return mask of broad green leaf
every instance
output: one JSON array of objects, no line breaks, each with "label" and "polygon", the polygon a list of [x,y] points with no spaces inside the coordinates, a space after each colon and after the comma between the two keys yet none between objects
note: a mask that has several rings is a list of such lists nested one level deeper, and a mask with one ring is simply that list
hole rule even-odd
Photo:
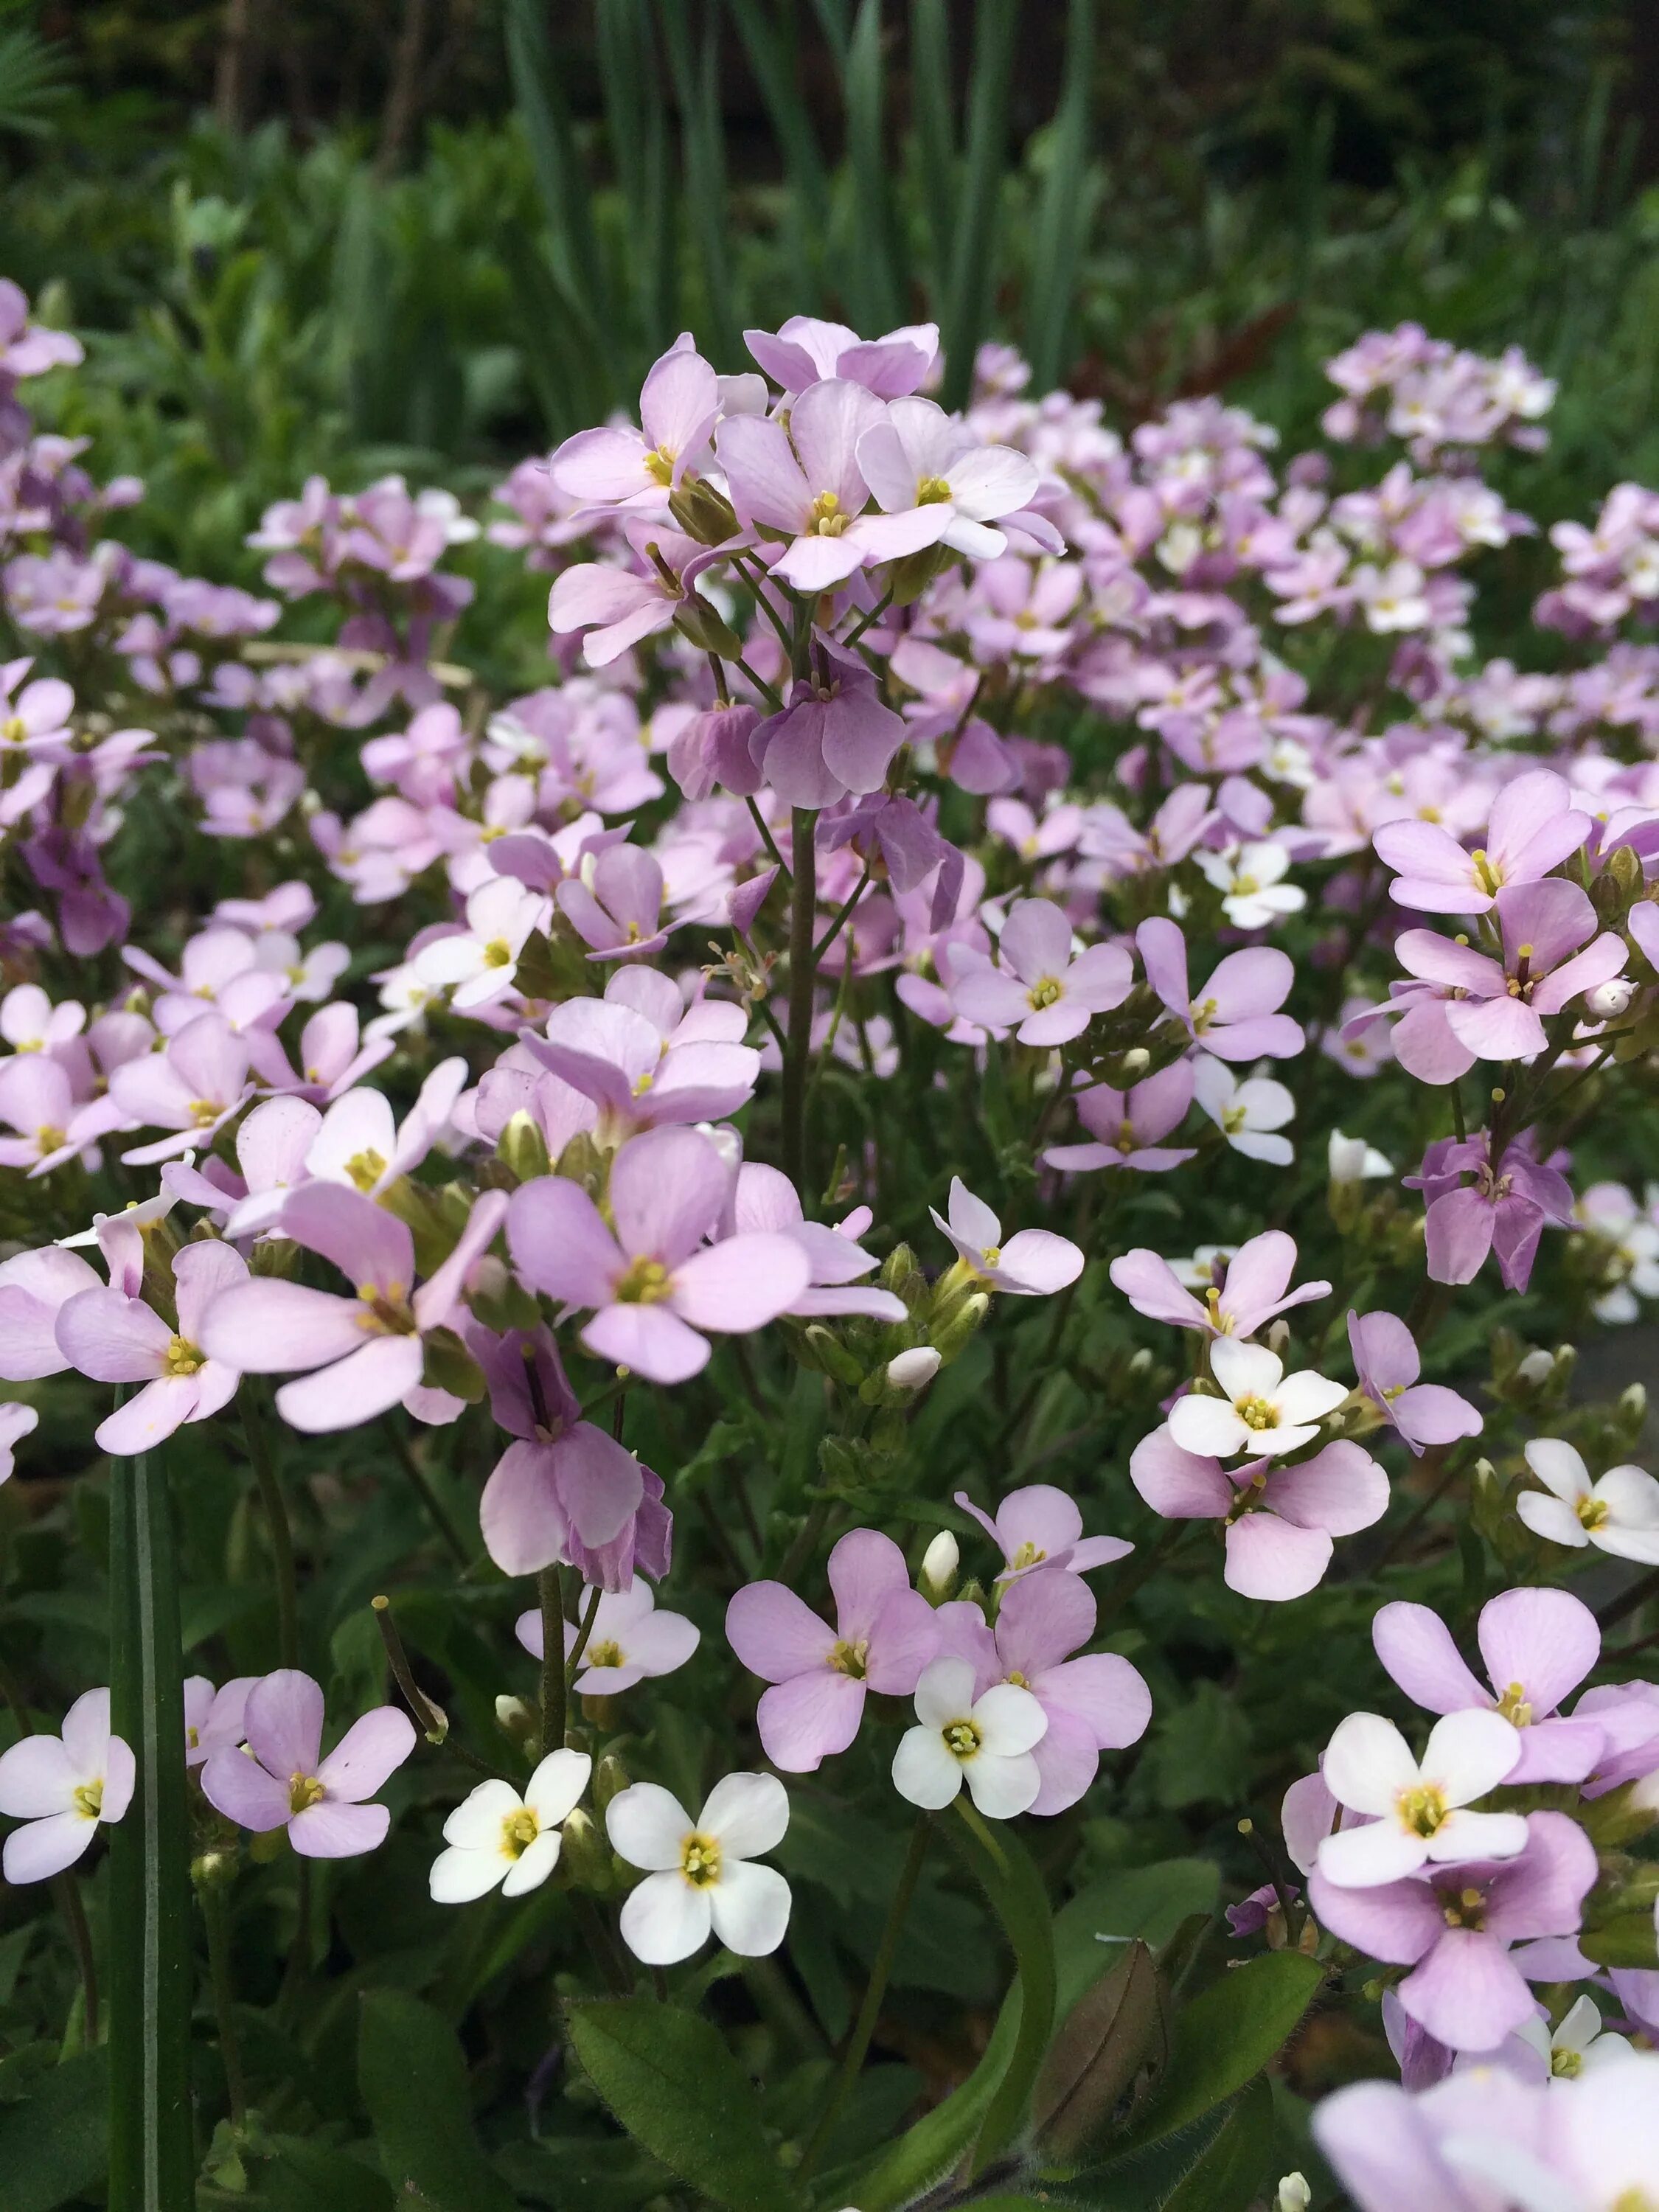
[{"label": "broad green leaf", "polygon": [[1015,1957],[1021,1992],[1021,2022],[1006,2072],[988,2106],[974,2148],[973,2169],[978,2174],[1013,2139],[1022,2124],[1053,2025],[1055,2002],[1055,1972],[1053,1923],[1044,1884],[1027,1848],[1006,1824],[994,1834],[972,1815],[946,1828],[986,1893]]},{"label": "broad green leaf", "polygon": [[1659,1948],[1656,1945],[1655,1916],[1651,1911],[1619,1915],[1599,1928],[1582,1932],[1578,1941],[1584,1955],[1600,1966],[1621,1969],[1652,1970],[1659,1966]]},{"label": "broad green leaf", "polygon": [[978,2132],[1006,2071],[1019,2037],[1022,2002],[1018,1980],[1006,1996],[989,2043],[974,2072],[947,2098],[917,2120],[899,2140],[866,2166],[825,2176],[820,2194],[824,2203],[856,2205],[860,2212],[894,2212],[928,2191],[958,2165]]},{"label": "broad green leaf", "polygon": [[1267,2080],[1258,2077],[1238,2098],[1215,2141],[1164,2202],[1160,2212],[1245,2212],[1268,2176],[1275,2136],[1275,2118],[1273,2092]]},{"label": "broad green leaf", "polygon": [[1227,1972],[1203,1990],[1177,2014],[1170,2060],[1152,2102],[1137,2118],[1129,2142],[1146,2143],[1186,2126],[1235,2094],[1271,2061],[1295,2030],[1323,1980],[1325,1968],[1298,1952],[1281,1951],[1259,1956]]},{"label": "broad green leaf", "polygon": [[1032,2102],[1037,2139],[1046,2151],[1063,2158],[1077,2156],[1102,2134],[1127,2089],[1148,2069],[1160,2071],[1169,2052],[1170,1996],[1146,1944],[1137,1938],[1123,1951],[1113,1970],[1086,1991],[1066,2017],[1046,2057]]},{"label": "broad green leaf", "polygon": [[1232,2112],[1225,2105],[1156,2142],[1139,2144],[1053,2184],[1051,2191],[1056,2200],[1076,2208],[1076,2212],[1162,2212],[1176,2193],[1197,2170],[1222,2136]]},{"label": "broad green leaf", "polygon": [[714,2025],[676,2007],[643,1999],[617,1998],[572,2003],[566,2010],[571,2040],[585,2069],[605,2103],[633,2138],[699,2194],[736,2212],[788,2212],[799,2201],[764,2131],[757,2094]]},{"label": "broad green leaf", "polygon": [[391,2212],[394,2200],[388,2182],[371,2166],[339,2148],[299,2137],[285,2136],[274,2139],[264,2191],[274,2212]]},{"label": "broad green leaf", "polygon": [[386,2180],[399,2200],[416,2194],[438,2212],[512,2212],[514,2197],[485,2159],[473,2130],[466,2062],[456,2035],[434,2008],[412,1996],[378,1989],[362,1998],[358,2047],[359,2087],[371,2121]]},{"label": "broad green leaf", "polygon": [[1219,1871],[1210,1861],[1182,1858],[1110,1873],[1089,1884],[1056,1913],[1054,1925],[1059,2004],[1063,2011],[1115,1960],[1126,1939],[1141,1938],[1155,1950],[1169,1941],[1182,1921],[1193,1914],[1213,1912],[1218,1893]]},{"label": "broad green leaf", "polygon": [[49,2212],[71,2197],[82,2197],[101,2181],[107,2167],[110,2069],[107,2051],[94,2048],[46,2071],[26,2101],[0,2109],[0,2212]]},{"label": "broad green leaf", "polygon": [[180,1636],[173,1513],[162,1453],[112,1462],[111,1585],[112,1724],[135,1753],[135,1790],[125,1816],[109,1830],[110,2203],[120,2212],[190,2203],[196,2170],[190,2073],[194,1974]]}]

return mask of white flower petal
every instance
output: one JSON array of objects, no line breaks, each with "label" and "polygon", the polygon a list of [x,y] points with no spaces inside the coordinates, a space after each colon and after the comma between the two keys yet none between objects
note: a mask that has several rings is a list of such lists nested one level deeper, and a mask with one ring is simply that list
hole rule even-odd
[{"label": "white flower petal", "polygon": [[[628,1895],[621,1909],[620,1934],[633,1954],[647,1965],[672,1965],[691,1955],[707,1940],[713,1922],[709,1890],[693,1887],[678,1871],[653,1873]],[[630,1790],[612,1802],[611,1810]]]},{"label": "white flower petal", "polygon": [[606,1807],[605,1830],[614,1850],[630,1864],[652,1870],[674,1869],[677,1883],[684,1838],[692,1831],[693,1824],[677,1798],[659,1785],[642,1782],[622,1790]]},{"label": "white flower petal", "polygon": [[1417,1785],[1420,1778],[1419,1769],[1400,1729],[1382,1716],[1363,1712],[1348,1716],[1336,1729],[1325,1755],[1322,1770],[1326,1785],[1339,1802],[1358,1812],[1376,1815],[1392,1814],[1399,1794]]},{"label": "white flower petal", "polygon": [[718,1783],[704,1803],[697,1825],[699,1831],[719,1838],[726,1860],[752,1859],[776,1847],[788,1827],[789,1808],[787,1791],[776,1776],[763,1773],[734,1773]]},{"label": "white flower petal", "polygon": [[714,1935],[732,1952],[743,1957],[762,1957],[776,1950],[787,1930],[792,1904],[791,1890],[784,1877],[770,1867],[741,1861],[723,1868],[720,1879],[708,1893]]},{"label": "white flower petal", "polygon": [[938,1728],[923,1725],[908,1729],[900,1741],[893,1759],[892,1777],[895,1788],[908,1802],[927,1809],[939,1809],[952,1802],[962,1787],[963,1765],[946,1747]]},{"label": "white flower petal", "polygon": [[982,1752],[967,1764],[963,1771],[975,1808],[988,1819],[1008,1819],[1027,1810],[1035,1801],[1042,1784],[1036,1760],[1029,1752],[1006,1757]]}]

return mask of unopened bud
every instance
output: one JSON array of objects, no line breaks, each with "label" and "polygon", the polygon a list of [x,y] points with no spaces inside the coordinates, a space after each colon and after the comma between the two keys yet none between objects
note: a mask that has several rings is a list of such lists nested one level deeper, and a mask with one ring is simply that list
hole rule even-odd
[{"label": "unopened bud", "polygon": [[863,1366],[835,1332],[819,1323],[810,1324],[803,1334],[817,1365],[830,1376],[850,1388],[858,1388],[866,1378]]},{"label": "unopened bud", "polygon": [[613,1799],[630,1785],[630,1778],[622,1759],[613,1753],[606,1753],[599,1762],[592,1778],[592,1798],[596,1810],[602,1814]]},{"label": "unopened bud", "polygon": [[962,1351],[985,1319],[991,1304],[988,1294],[979,1291],[965,1297],[939,1333],[938,1350],[942,1361],[948,1362]]},{"label": "unopened bud", "polygon": [[1585,994],[1585,1006],[1592,1019],[1601,1022],[1613,1019],[1626,1012],[1635,994],[1635,984],[1626,977],[1616,977],[1595,987]]},{"label": "unopened bud", "polygon": [[1139,1082],[1144,1078],[1152,1064],[1152,1054],[1144,1047],[1133,1047],[1123,1054],[1121,1063],[1121,1072],[1126,1084],[1132,1085]]},{"label": "unopened bud", "polygon": [[1647,1407],[1647,1393],[1644,1385],[1638,1382],[1632,1383],[1622,1392],[1619,1401],[1621,1411],[1631,1422],[1638,1424],[1644,1418]]},{"label": "unopened bud", "polygon": [[1282,1355],[1289,1341],[1290,1333],[1288,1323],[1281,1317],[1273,1320],[1267,1331],[1267,1342],[1269,1349],[1276,1355]]},{"label": "unopened bud", "polygon": [[1640,858],[1630,845],[1621,844],[1615,848],[1607,861],[1605,872],[1612,877],[1624,898],[1628,900],[1641,890],[1644,880],[1644,870]]},{"label": "unopened bud", "polygon": [[234,1881],[237,1869],[239,1854],[235,1847],[210,1849],[191,1860],[190,1872],[191,1884],[199,1892],[226,1888]]},{"label": "unopened bud", "polygon": [[1516,1371],[1517,1377],[1534,1386],[1539,1386],[1548,1381],[1554,1374],[1555,1362],[1553,1355],[1541,1348],[1534,1348],[1528,1352],[1518,1363]]},{"label": "unopened bud", "polygon": [[610,1882],[611,1853],[603,1829],[586,1810],[579,1807],[568,1814],[562,1826],[562,1841],[560,1856],[569,1876],[579,1887],[607,1887]]},{"label": "unopened bud", "polygon": [[889,1363],[886,1370],[886,1380],[892,1388],[908,1392],[919,1391],[926,1387],[938,1372],[942,1363],[941,1353],[931,1346],[921,1346],[897,1353]]},{"label": "unopened bud", "polygon": [[1149,1347],[1140,1346],[1133,1353],[1127,1364],[1128,1372],[1138,1379],[1148,1374],[1154,1365],[1154,1357]]},{"label": "unopened bud", "polygon": [[1311,2202],[1311,2188],[1305,2177],[1299,2172],[1293,2172],[1280,2179],[1275,2198],[1273,2212],[1307,2212]]},{"label": "unopened bud", "polygon": [[538,1732],[539,1720],[535,1709],[524,1698],[513,1695],[501,1695],[494,1701],[497,1725],[513,1742],[521,1744],[528,1743]]},{"label": "unopened bud", "polygon": [[893,1249],[884,1264],[878,1279],[882,1286],[908,1302],[910,1292],[918,1286],[926,1290],[926,1279],[918,1266],[913,1250],[906,1244],[901,1243]]},{"label": "unopened bud", "polygon": [[959,1547],[956,1537],[948,1530],[940,1530],[927,1546],[918,1577],[918,1589],[932,1605],[942,1604],[951,1597],[956,1587],[960,1561]]},{"label": "unopened bud", "polygon": [[550,1165],[547,1145],[540,1127],[528,1112],[520,1109],[509,1118],[497,1143],[498,1156],[520,1183],[548,1175]]}]

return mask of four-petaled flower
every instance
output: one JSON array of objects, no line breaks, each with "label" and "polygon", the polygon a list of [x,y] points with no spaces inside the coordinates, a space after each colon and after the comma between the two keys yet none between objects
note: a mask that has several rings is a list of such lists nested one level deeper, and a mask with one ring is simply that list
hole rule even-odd
[{"label": "four-petaled flower", "polygon": [[606,1832],[619,1856],[647,1875],[623,1902],[620,1932],[634,1955],[652,1966],[672,1965],[697,1951],[713,1931],[727,1948],[741,1957],[765,1956],[776,1950],[787,1929],[792,1899],[788,1883],[774,1869],[753,1863],[781,1842],[790,1818],[787,1793],[775,1776],[734,1772],[714,1785],[695,1822],[669,1790],[652,1783],[633,1784],[611,1800],[605,1813]]},{"label": "four-petaled flower", "polygon": [[562,1826],[586,1789],[592,1768],[591,1756],[559,1747],[543,1758],[520,1791],[505,1779],[489,1779],[477,1785],[446,1820],[442,1832],[448,1848],[432,1863],[429,1892],[434,1901],[451,1904],[470,1902],[499,1887],[507,1897],[524,1894],[544,1883],[557,1865],[562,1841]]}]

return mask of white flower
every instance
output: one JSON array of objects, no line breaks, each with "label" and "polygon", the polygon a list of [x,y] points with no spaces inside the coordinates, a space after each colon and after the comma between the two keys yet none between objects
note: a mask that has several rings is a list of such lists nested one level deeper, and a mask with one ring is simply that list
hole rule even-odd
[{"label": "white flower", "polygon": [[630,1950],[647,1965],[669,1966],[693,1954],[713,1931],[730,1951],[744,1957],[763,1956],[777,1949],[787,1929],[792,1902],[788,1883],[775,1870],[750,1862],[777,1846],[790,1818],[787,1792],[775,1777],[758,1772],[727,1775],[709,1794],[695,1824],[671,1792],[652,1783],[633,1784],[612,1799],[605,1812],[611,1844],[625,1861],[648,1872],[623,1904],[620,1930]]},{"label": "white flower", "polygon": [[562,1844],[562,1826],[587,1787],[592,1765],[589,1755],[558,1748],[540,1761],[521,1794],[505,1780],[490,1779],[478,1784],[446,1820],[442,1834],[450,1847],[434,1862],[429,1878],[430,1894],[436,1901],[453,1904],[472,1901],[499,1886],[507,1896],[519,1896],[539,1887],[556,1868]]},{"label": "white flower", "polygon": [[951,1804],[966,1782],[976,1808],[988,1818],[1006,1819],[1028,1809],[1038,1794],[1041,1777],[1031,1751],[1048,1729],[1047,1714],[1030,1691],[1009,1682],[995,1683],[976,1700],[973,1697],[974,1668],[966,1659],[945,1657],[933,1661],[921,1674],[914,1697],[918,1724],[905,1733],[894,1756],[892,1772],[895,1787],[908,1802],[930,1810]]},{"label": "white flower", "polygon": [[1382,570],[1369,562],[1356,568],[1349,580],[1355,601],[1363,609],[1368,628],[1376,635],[1425,628],[1431,619],[1424,573],[1414,562],[1398,559]]},{"label": "white flower", "polygon": [[1187,1451],[1225,1459],[1247,1451],[1255,1456],[1279,1457],[1315,1440],[1320,1421],[1348,1395],[1347,1386],[1305,1370],[1285,1377],[1282,1361],[1264,1346],[1218,1336],[1210,1346],[1211,1372],[1223,1396],[1188,1395],[1175,1401],[1168,1425],[1176,1443]]},{"label": "white flower", "polygon": [[118,1822],[130,1805],[135,1775],[134,1756],[125,1741],[110,1733],[110,1692],[102,1687],[87,1692],[68,1710],[60,1736],[30,1734],[0,1754],[0,1811],[27,1823],[7,1838],[0,1866],[7,1881],[17,1885],[47,1879],[74,1863],[91,1844],[99,1824]]},{"label": "white flower", "polygon": [[1293,1117],[1296,1104],[1289,1090],[1271,1079],[1255,1078],[1241,1082],[1230,1066],[1208,1055],[1200,1055],[1194,1071],[1194,1098],[1200,1108],[1222,1131],[1229,1146],[1249,1158],[1281,1165],[1291,1164],[1294,1151],[1289,1139],[1273,1133]]},{"label": "white flower", "polygon": [[1551,1495],[1526,1491],[1516,1500],[1516,1510],[1524,1522],[1537,1536],[1577,1549],[1591,1544],[1613,1555],[1651,1565],[1659,1565],[1659,1481],[1634,1465],[1616,1466],[1592,1485],[1583,1458],[1572,1446],[1560,1439],[1540,1438],[1525,1446],[1527,1465]]},{"label": "white flower", "polygon": [[1329,1180],[1338,1183],[1391,1176],[1395,1171],[1392,1163],[1381,1152],[1361,1139],[1347,1137],[1340,1129],[1333,1128],[1329,1133],[1328,1156]]},{"label": "white flower", "polygon": [[1552,2033],[1547,2020],[1537,2016],[1525,2021],[1513,2033],[1535,2052],[1555,2080],[1573,2080],[1587,2069],[1631,2057],[1633,2047],[1625,2036],[1605,2031],[1601,2012],[1588,1995],[1579,1996]]},{"label": "white flower", "polygon": [[1323,1838],[1317,1852],[1319,1871],[1338,1887],[1367,1887],[1404,1879],[1425,1865],[1514,1857],[1527,1846],[1528,1826],[1520,1814],[1469,1812],[1468,1807],[1502,1783],[1521,1758],[1520,1733],[1496,1711],[1471,1708],[1442,1717],[1431,1733],[1420,1765],[1395,1723],[1374,1713],[1351,1714],[1336,1729],[1322,1764],[1325,1784],[1340,1805],[1375,1818]]},{"label": "white flower", "polygon": [[956,1587],[960,1565],[959,1547],[956,1536],[949,1530],[940,1530],[927,1545],[917,1579],[919,1589],[932,1603],[938,1604],[948,1599]]},{"label": "white flower", "polygon": [[1269,842],[1255,842],[1226,853],[1199,852],[1195,856],[1200,868],[1212,884],[1223,892],[1223,914],[1237,927],[1252,930],[1268,927],[1306,906],[1306,894],[1301,888],[1281,882],[1291,863],[1286,848]]},{"label": "white flower", "polygon": [[453,985],[452,1004],[460,1011],[489,1004],[507,995],[514,986],[517,960],[532,934],[546,930],[550,910],[548,900],[511,877],[497,876],[479,885],[468,897],[466,933],[435,939],[417,954],[413,963],[417,979],[430,989]]},{"label": "white flower", "polygon": [[1587,1014],[1594,1021],[1603,1022],[1618,1018],[1626,1011],[1638,987],[1631,978],[1617,977],[1596,986],[1585,994],[1584,1004]]}]

